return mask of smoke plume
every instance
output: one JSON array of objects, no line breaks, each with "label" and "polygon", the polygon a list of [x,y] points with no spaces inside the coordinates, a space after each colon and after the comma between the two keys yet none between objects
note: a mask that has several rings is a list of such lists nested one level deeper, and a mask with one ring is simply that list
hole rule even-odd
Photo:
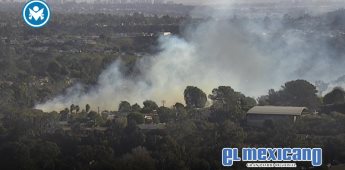
[{"label": "smoke plume", "polygon": [[[329,44],[330,30],[323,31],[300,29],[289,27],[283,22],[283,18],[276,18],[268,21],[263,18],[255,19],[243,19],[235,17],[231,11],[224,7],[219,10],[211,10],[208,19],[197,25],[192,25],[184,29],[182,37],[172,36],[161,37],[159,41],[160,52],[153,56],[145,56],[135,65],[141,74],[135,78],[130,78],[121,73],[120,69],[121,61],[116,61],[99,76],[98,85],[87,90],[80,84],[68,89],[66,93],[35,107],[47,111],[60,110],[72,104],[98,106],[102,109],[115,110],[120,102],[125,100],[134,103],[140,103],[149,98],[159,103],[164,99],[170,106],[176,102],[183,102],[183,92],[187,85],[197,86],[209,94],[213,88],[223,85],[230,86],[246,95],[255,97],[266,94],[269,88],[279,88],[284,82],[295,79],[305,79],[312,82],[318,80],[331,81],[344,74],[345,59],[343,54],[335,54],[333,47]],[[199,13],[203,11],[193,11]]]}]

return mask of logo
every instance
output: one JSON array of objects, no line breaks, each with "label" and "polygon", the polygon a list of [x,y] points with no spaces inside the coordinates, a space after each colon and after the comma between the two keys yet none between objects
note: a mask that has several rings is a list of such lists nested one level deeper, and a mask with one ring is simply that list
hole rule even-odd
[{"label": "logo", "polygon": [[[260,167],[297,167],[296,163],[292,162],[300,162],[298,161],[310,162],[312,166],[316,167],[322,165],[322,148],[243,148],[242,151],[241,158],[238,152],[238,148],[224,148],[222,151],[222,165],[228,167],[233,166],[234,162],[240,162],[238,161],[249,162],[261,162],[259,163],[247,163],[247,168]],[[283,162],[285,163],[278,163]]]},{"label": "logo", "polygon": [[46,3],[46,2],[39,0],[32,0],[27,3],[23,9],[22,13],[24,21],[30,26],[35,28],[39,28],[44,26],[49,21],[50,17],[50,9]]}]

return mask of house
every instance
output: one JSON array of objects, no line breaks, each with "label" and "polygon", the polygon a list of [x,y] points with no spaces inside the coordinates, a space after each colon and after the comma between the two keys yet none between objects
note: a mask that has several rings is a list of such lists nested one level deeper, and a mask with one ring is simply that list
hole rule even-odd
[{"label": "house", "polygon": [[2,37],[0,38],[1,42],[5,44],[8,40],[8,38],[6,37]]},{"label": "house", "polygon": [[153,116],[149,115],[144,115],[145,124],[146,123],[153,123]]},{"label": "house", "polygon": [[5,27],[8,25],[6,22],[1,22],[0,24],[0,28]]},{"label": "house", "polygon": [[156,124],[140,124],[136,126],[145,134],[145,141],[154,145],[157,144],[157,140],[158,141],[164,138],[163,137],[167,135],[167,130],[166,132],[167,126],[167,124],[165,123],[160,123]]},{"label": "house", "polygon": [[264,122],[268,120],[275,121],[289,121],[292,123],[296,121],[299,116],[309,113],[308,109],[305,107],[297,107],[277,106],[255,106],[248,111],[246,117],[248,126],[249,125],[258,126],[262,126]]},{"label": "house", "polygon": [[58,125],[65,134],[72,135],[72,129],[69,123],[67,122],[69,121],[60,121],[59,120]]},{"label": "house", "polygon": [[153,111],[152,113],[144,114],[144,123],[147,124],[152,124],[156,122],[159,122],[159,114],[158,116],[157,111]]}]

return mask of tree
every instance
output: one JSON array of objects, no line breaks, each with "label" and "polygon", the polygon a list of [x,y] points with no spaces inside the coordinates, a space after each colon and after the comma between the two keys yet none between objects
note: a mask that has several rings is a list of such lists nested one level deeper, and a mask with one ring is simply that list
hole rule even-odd
[{"label": "tree", "polygon": [[73,104],[71,104],[70,109],[70,111],[72,114],[75,108],[75,105]]},{"label": "tree", "polygon": [[130,103],[126,101],[122,101],[119,105],[119,112],[130,112],[132,109]]},{"label": "tree", "polygon": [[231,146],[240,146],[243,144],[246,137],[246,133],[244,131],[242,127],[235,123],[229,120],[227,120],[220,125],[219,128],[218,133],[219,131],[219,138],[217,139],[222,147],[226,147],[227,145],[231,144]]},{"label": "tree", "polygon": [[76,105],[75,108],[76,113],[77,113],[81,110],[80,109],[79,105]]},{"label": "tree", "polygon": [[269,92],[268,98],[268,102],[272,105],[292,106],[303,107],[307,107],[312,110],[317,109],[320,104],[320,100],[317,96],[317,92],[316,87],[307,81],[305,80],[294,80],[296,81],[292,81],[285,83],[281,90],[277,91],[271,90]]},{"label": "tree", "polygon": [[152,113],[152,112],[157,110],[158,109],[158,105],[153,101],[149,100],[147,100],[143,102],[144,108],[143,106],[142,112],[145,113]]},{"label": "tree", "polygon": [[50,62],[47,68],[47,72],[55,79],[59,79],[68,74],[68,72],[65,67],[61,66],[57,61],[53,61],[51,62]]},{"label": "tree", "polygon": [[187,115],[187,110],[186,110],[184,105],[181,103],[176,103],[174,106],[175,111],[177,115],[177,119],[182,119],[186,118],[188,114]]},{"label": "tree", "polygon": [[186,107],[181,103],[176,103],[174,106],[174,108],[178,110],[183,109]]},{"label": "tree", "polygon": [[329,93],[324,96],[323,100],[324,104],[341,104],[345,103],[345,93],[344,89],[340,88],[341,87],[337,87],[335,88]]},{"label": "tree", "polygon": [[212,93],[209,97],[213,102],[213,109],[214,109],[226,112],[234,112],[238,111],[239,108],[240,110],[241,105],[240,105],[242,100],[246,97],[245,96],[238,92],[237,92],[229,86],[221,86],[213,90]]},{"label": "tree", "polygon": [[79,167],[82,169],[114,169],[114,168],[111,163],[112,162],[114,161],[113,155],[114,153],[113,148],[102,145],[83,145],[78,147],[78,152],[76,157],[76,161],[81,164],[86,165],[83,167]]},{"label": "tree", "polygon": [[92,111],[87,115],[89,119],[91,119],[92,122],[94,126],[100,125],[104,123],[104,121],[101,115],[100,115],[96,112],[94,111]]},{"label": "tree", "polygon": [[35,163],[38,168],[36,169],[54,169],[56,166],[59,154],[60,154],[60,150],[56,143],[51,142],[47,141],[33,141],[32,148],[30,152],[30,156],[31,158]]},{"label": "tree", "polygon": [[136,112],[140,112],[141,110],[141,108],[139,104],[135,103],[136,104],[132,105],[132,111]]},{"label": "tree", "polygon": [[166,123],[173,119],[175,116],[174,112],[170,109],[166,107],[160,107],[158,110],[159,119],[161,123]]},{"label": "tree", "polygon": [[34,169],[38,167],[35,167],[30,156],[30,148],[25,144],[21,142],[10,142],[8,143],[3,143],[0,148],[0,157],[3,159],[0,159],[1,166],[2,168],[0,169]]},{"label": "tree", "polygon": [[32,140],[22,139],[23,141],[4,143],[0,148],[0,157],[2,158],[0,161],[1,165],[1,169],[55,169],[58,163],[57,161],[60,153],[59,147],[54,143],[46,141],[36,140],[37,139]]},{"label": "tree", "polygon": [[131,153],[127,154],[124,155],[119,165],[120,167],[120,169],[130,169],[134,170],[145,169],[152,169],[152,170],[156,169],[155,166],[155,160],[151,157],[149,152],[144,148],[139,146],[139,147],[133,149]]},{"label": "tree", "polygon": [[250,97],[243,97],[245,98],[240,98],[242,99],[241,102],[241,106],[242,110],[247,111],[253,107],[257,105],[257,103],[255,99]]},{"label": "tree", "polygon": [[205,105],[207,101],[207,95],[200,89],[196,87],[190,86],[189,86],[185,89],[184,93],[184,97],[186,104],[188,108],[201,108],[205,107]]},{"label": "tree", "polygon": [[257,98],[258,104],[260,106],[264,106],[269,105],[268,98],[269,98],[268,95],[265,95],[261,96]]},{"label": "tree", "polygon": [[89,104],[87,104],[85,108],[87,110],[85,110],[87,114],[89,112],[91,108]]},{"label": "tree", "polygon": [[239,92],[237,92],[229,86],[221,86],[213,90],[212,93],[209,97],[213,102],[212,109],[213,111],[211,119],[218,122],[220,121],[221,122],[225,120],[230,118],[235,121],[238,121],[243,120],[244,116],[245,116],[244,111],[248,110],[248,109],[253,101],[249,100],[247,101],[245,96]]},{"label": "tree", "polygon": [[143,124],[145,120],[144,119],[144,115],[140,113],[136,112],[133,112],[129,114],[128,115],[127,117],[128,121],[135,121],[137,125],[138,124]]},{"label": "tree", "polygon": [[98,114],[97,112],[93,111],[91,111],[88,115],[89,118],[94,120],[94,118],[95,120]]},{"label": "tree", "polygon": [[65,110],[60,111],[60,121],[67,121],[69,116],[69,112],[68,108],[63,109]]}]

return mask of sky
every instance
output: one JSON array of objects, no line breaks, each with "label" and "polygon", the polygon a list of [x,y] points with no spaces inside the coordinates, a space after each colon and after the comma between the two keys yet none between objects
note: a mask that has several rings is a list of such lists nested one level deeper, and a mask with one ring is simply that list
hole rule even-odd
[{"label": "sky", "polygon": [[309,2],[307,3],[316,2],[342,2],[343,0],[306,0],[173,0],[174,2],[186,4],[223,4],[231,2],[238,3],[259,3],[276,2]]},{"label": "sky", "polygon": [[191,4],[220,4],[225,3],[230,1],[232,0],[176,0],[174,1],[178,3]]},{"label": "sky", "polygon": [[[114,110],[121,101],[126,101],[139,104],[148,99],[160,104],[162,100],[166,101],[166,106],[171,106],[177,102],[184,102],[183,90],[188,86],[197,86],[207,94],[211,94],[213,89],[219,86],[230,86],[236,90],[254,98],[267,94],[269,88],[279,90],[284,83],[291,80],[304,79],[312,83],[320,80],[330,83],[325,92],[329,91],[337,86],[345,87],[345,82],[333,83],[339,77],[344,76],[345,55],[338,56],[329,38],[333,29],[331,24],[325,24],[320,30],[316,29],[311,33],[314,28],[309,29],[291,29],[292,27],[285,27],[284,21],[277,18],[268,24],[263,20],[248,21],[237,24],[231,21],[234,15],[231,6],[232,0],[211,0],[215,3],[225,3],[220,10],[208,11],[203,8],[196,8],[194,12],[205,14],[205,18],[210,18],[199,24],[187,26],[183,31],[185,36],[168,36],[160,37],[157,48],[159,52],[139,59],[136,64],[136,76],[127,76],[122,72],[123,64],[121,60],[115,61],[101,73],[96,84],[91,87],[84,84],[76,84],[68,89],[63,93],[43,103],[38,103],[35,108],[47,111],[61,110],[72,104],[83,106],[87,104],[100,107],[101,110]],[[301,5],[313,5],[323,0],[292,0]],[[237,2],[260,2],[273,0],[233,0]],[[319,12],[320,8],[309,8],[314,12]],[[199,4],[211,2],[204,0],[198,0]],[[275,0],[275,2],[286,2],[291,0]],[[197,0],[183,0],[191,3]],[[326,0],[329,2],[334,0]]]}]

